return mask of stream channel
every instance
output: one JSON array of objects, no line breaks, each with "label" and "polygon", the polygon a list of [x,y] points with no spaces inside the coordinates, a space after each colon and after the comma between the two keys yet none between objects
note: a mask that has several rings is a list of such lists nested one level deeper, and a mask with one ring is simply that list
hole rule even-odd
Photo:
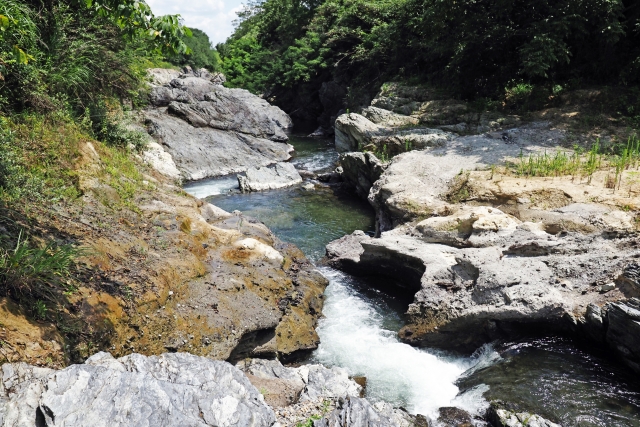
[{"label": "stream channel", "polygon": [[[457,406],[479,416],[493,398],[516,403],[523,408],[567,427],[580,426],[640,426],[640,381],[632,372],[564,338],[548,337],[485,345],[470,356],[453,355],[430,349],[418,349],[398,341],[397,332],[403,324],[403,313],[413,297],[385,294],[365,281],[327,267],[318,267],[331,282],[325,293],[325,307],[317,330],[322,343],[307,362],[346,368],[350,375],[367,377],[367,397],[371,400],[379,399],[435,419],[440,407]],[[241,194],[235,175],[185,184],[186,191],[227,211],[241,210],[245,215],[259,219],[281,239],[295,244],[315,263],[324,256],[326,243],[357,230],[373,233],[374,213],[369,205],[352,196],[318,184],[314,190],[305,190],[301,186],[265,192]],[[289,142],[297,149],[293,162],[297,167],[318,173],[332,170],[339,157],[330,141],[291,136]]]}]

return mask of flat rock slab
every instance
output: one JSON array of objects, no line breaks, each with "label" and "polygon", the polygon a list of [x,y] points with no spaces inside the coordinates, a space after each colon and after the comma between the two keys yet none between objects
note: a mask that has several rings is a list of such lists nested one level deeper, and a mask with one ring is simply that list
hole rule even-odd
[{"label": "flat rock slab", "polygon": [[251,192],[268,190],[282,188],[302,183],[302,178],[292,163],[281,162],[272,167],[251,168],[246,171],[246,176],[238,175],[238,180],[241,192]]},{"label": "flat rock slab", "polygon": [[272,426],[275,421],[275,414],[264,402],[262,395],[254,388],[244,374],[230,364],[184,353],[170,353],[151,357],[135,354],[116,359],[107,353],[97,353],[81,365],[74,365],[59,371],[39,372],[37,368],[10,364],[2,365],[3,376],[0,382],[0,424],[8,427],[53,426],[84,426],[107,427],[116,426],[245,427]]}]

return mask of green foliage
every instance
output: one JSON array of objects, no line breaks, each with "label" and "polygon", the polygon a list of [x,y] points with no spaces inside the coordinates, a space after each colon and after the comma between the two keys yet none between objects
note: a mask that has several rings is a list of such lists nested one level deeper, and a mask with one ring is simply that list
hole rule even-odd
[{"label": "green foliage", "polygon": [[150,55],[188,53],[189,49],[181,39],[191,31],[181,25],[177,16],[154,17],[147,3],[137,0],[0,0],[0,109],[8,113],[28,110],[42,112],[67,108],[81,115],[88,106],[106,96],[121,99],[134,99],[138,96],[145,73],[136,64]]},{"label": "green foliage", "polygon": [[189,30],[193,33],[191,37],[183,36],[182,40],[189,49],[190,53],[181,53],[168,57],[168,61],[172,64],[182,66],[188,65],[195,69],[205,68],[211,71],[218,71],[220,67],[220,58],[218,53],[212,45],[207,34],[198,29],[193,28]]},{"label": "green foliage", "polygon": [[19,202],[40,204],[76,199],[80,194],[77,175],[73,166],[77,160],[79,143],[87,138],[68,118],[46,119],[34,117],[24,117],[19,120],[9,120],[0,116],[0,203],[10,204]]},{"label": "green foliage", "polygon": [[[446,87],[465,98],[500,97],[505,86],[514,91],[511,95],[521,97],[523,89],[540,85],[554,86],[569,80],[597,83],[630,83],[640,81],[640,7],[628,0],[483,0],[461,1],[425,0],[327,0],[322,2],[301,0],[267,0],[259,3],[250,3],[239,15],[239,23],[234,35],[218,47],[229,84],[272,95],[284,102],[308,92],[317,95],[323,83],[333,81],[363,87],[379,85],[385,80],[400,79],[431,82]],[[510,84],[515,78],[522,84]]]},{"label": "green foliage", "polygon": [[313,427],[314,425],[314,421],[322,419],[321,418],[321,416],[317,415],[312,415],[306,420],[302,422],[297,423],[295,427]]},{"label": "green foliage", "polygon": [[117,103],[112,102],[110,107],[108,100],[100,99],[85,110],[85,117],[90,125],[95,138],[111,146],[122,148],[127,148],[131,145],[137,151],[143,150],[145,143],[144,135],[137,131],[129,129],[126,127],[127,120]]},{"label": "green foliage", "polygon": [[44,301],[57,301],[58,290],[66,288],[65,278],[69,276],[77,258],[82,253],[78,249],[68,245],[61,246],[51,243],[41,246],[33,245],[19,233],[15,247],[10,249],[0,248],[0,294],[9,295],[17,299],[26,297],[35,300],[33,310],[36,317],[44,320],[47,310]]}]

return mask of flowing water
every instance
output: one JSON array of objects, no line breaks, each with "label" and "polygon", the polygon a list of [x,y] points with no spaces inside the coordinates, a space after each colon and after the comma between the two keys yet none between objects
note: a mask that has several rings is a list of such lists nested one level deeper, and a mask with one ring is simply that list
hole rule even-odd
[{"label": "flowing water", "polygon": [[[435,417],[440,406],[458,406],[478,415],[486,407],[488,398],[521,403],[526,409],[568,426],[617,426],[640,427],[640,386],[630,372],[580,349],[568,341],[557,339],[533,340],[482,347],[471,357],[462,357],[426,349],[417,349],[399,342],[396,333],[403,324],[403,313],[411,299],[386,294],[370,286],[364,281],[326,267],[321,267],[321,272],[331,281],[325,293],[324,318],[319,321],[320,348],[312,355],[312,360],[330,366],[343,366],[352,375],[367,376],[367,396],[373,400],[380,399],[406,408],[412,412]],[[330,241],[357,230],[372,232],[374,227],[373,211],[365,202],[320,186],[313,190],[295,188],[256,193],[242,194],[237,191],[236,177],[225,177],[188,184],[185,190],[228,211],[239,210],[262,221],[281,239],[297,244],[313,262],[324,256],[324,247]],[[317,172],[331,170],[338,157],[330,141],[293,137],[290,141],[296,148],[297,156],[292,160],[297,167]]]}]

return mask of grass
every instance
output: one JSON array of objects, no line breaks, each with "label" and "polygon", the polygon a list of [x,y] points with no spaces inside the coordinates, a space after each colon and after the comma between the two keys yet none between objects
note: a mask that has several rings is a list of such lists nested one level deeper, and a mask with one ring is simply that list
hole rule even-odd
[{"label": "grass", "polygon": [[29,240],[23,237],[23,232],[21,231],[14,247],[10,249],[0,249],[0,294],[10,295],[17,299],[27,299],[33,301],[32,309],[36,318],[45,319],[47,312],[46,301],[54,303],[59,302],[59,295],[67,291],[70,286],[67,280],[74,268],[76,259],[82,254],[82,250],[69,245],[58,245],[51,243],[40,246],[31,244]]},{"label": "grass", "polygon": [[[574,152],[559,151],[550,155],[546,151],[542,154],[531,154],[525,157],[521,151],[517,161],[508,163],[507,168],[512,170],[517,176],[532,177],[571,176],[574,178],[587,179],[587,183],[591,183],[594,172],[601,170],[610,170],[613,175],[606,180],[605,185],[613,189],[620,188],[622,180],[623,172],[637,167],[640,162],[640,138],[633,136],[628,138],[627,143],[605,148],[601,146],[599,141],[595,142],[587,152],[583,152],[579,147],[575,147]],[[494,172],[492,167],[492,177]]]},{"label": "grass", "polygon": [[33,116],[23,116],[10,119],[0,116],[0,200],[9,203],[27,200],[31,202],[57,202],[64,199],[75,199],[79,197],[78,178],[74,165],[79,157],[78,150],[79,145],[86,137],[79,128],[64,118],[45,118]]},{"label": "grass", "polygon": [[105,184],[114,189],[119,197],[115,200],[102,197],[102,201],[106,206],[117,209],[127,208],[138,213],[138,209],[134,202],[135,197],[144,185],[142,175],[137,164],[132,160],[130,151],[125,148],[102,145],[97,147],[103,166],[101,173],[101,177]]},{"label": "grass", "polygon": [[321,412],[321,414],[316,414],[312,415],[306,420],[302,422],[297,423],[295,427],[313,427],[315,421],[319,420],[328,413],[328,412],[330,408],[331,402],[327,400],[324,400]]}]

